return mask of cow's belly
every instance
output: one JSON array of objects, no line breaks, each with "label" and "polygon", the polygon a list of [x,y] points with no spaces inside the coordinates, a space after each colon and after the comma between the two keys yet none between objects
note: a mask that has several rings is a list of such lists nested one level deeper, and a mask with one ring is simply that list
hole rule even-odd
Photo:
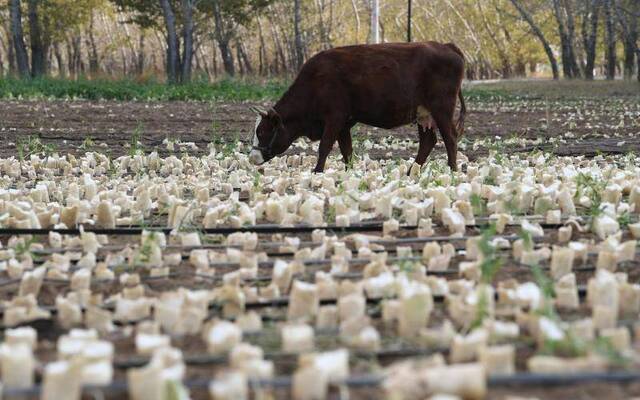
[{"label": "cow's belly", "polygon": [[354,119],[358,122],[375,127],[386,129],[391,129],[411,123],[415,120],[415,109],[408,107],[404,107],[400,109],[397,108],[393,109],[377,109],[366,112],[361,112],[354,115]]},{"label": "cow's belly", "polygon": [[[413,89],[408,87],[392,90],[386,83],[385,86],[361,91],[358,95],[351,97],[351,108],[353,111],[353,117],[359,122],[376,127],[387,129],[395,128],[409,123],[415,120],[416,116],[416,102]],[[390,81],[395,82],[392,78]]]}]

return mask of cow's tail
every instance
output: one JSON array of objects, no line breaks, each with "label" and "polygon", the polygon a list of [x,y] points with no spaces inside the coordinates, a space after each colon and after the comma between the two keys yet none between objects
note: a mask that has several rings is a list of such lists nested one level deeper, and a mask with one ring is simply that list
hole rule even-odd
[{"label": "cow's tail", "polygon": [[463,95],[462,94],[462,88],[461,85],[458,91],[458,97],[460,101],[460,111],[458,119],[456,123],[456,126],[457,136],[459,140],[463,135],[464,133],[464,124],[466,113],[466,107]]},{"label": "cow's tail", "polygon": [[[464,131],[464,124],[466,113],[466,107],[462,93],[462,81],[464,74],[464,67],[463,68],[462,75],[460,78],[460,84],[458,90],[458,98],[460,102],[460,111],[458,119],[456,122],[456,128],[458,140],[463,135]],[[460,56],[462,60],[464,65],[465,61],[464,54],[460,48],[453,43],[447,43],[446,46],[448,47]]]}]

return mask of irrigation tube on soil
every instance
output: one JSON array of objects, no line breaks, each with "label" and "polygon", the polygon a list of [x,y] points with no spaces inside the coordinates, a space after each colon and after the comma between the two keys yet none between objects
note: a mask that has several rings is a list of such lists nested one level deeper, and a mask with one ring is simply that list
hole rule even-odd
[{"label": "irrigation tube on soil", "polygon": [[[463,236],[441,236],[413,237],[390,239],[370,239],[368,243],[380,245],[417,244],[433,242],[460,242],[478,236],[465,235]],[[162,249],[185,252],[193,250],[224,250],[228,248],[242,249],[242,245],[230,244],[205,244],[197,246],[168,245]],[[46,249],[33,250],[32,253],[39,255],[48,255],[56,253],[73,252],[79,252],[83,250],[82,248],[50,248]],[[98,252],[113,251],[121,251],[129,246],[103,246],[98,249]],[[263,248],[272,247],[291,246],[284,242],[267,242],[258,244]],[[304,241],[299,242],[299,248],[319,246],[324,242]],[[497,235],[493,238],[508,240],[516,240],[521,237],[517,235]],[[541,238],[533,238],[535,242]],[[393,249],[389,249],[388,251],[393,251]]]},{"label": "irrigation tube on soil", "polygon": [[[492,376],[487,379],[487,383],[490,388],[495,388],[509,386],[519,386],[572,385],[590,382],[615,383],[628,383],[640,380],[640,372],[628,371],[605,373],[565,374],[544,374],[522,373],[504,376]],[[378,374],[364,374],[351,376],[344,380],[332,385],[337,386],[343,385],[354,389],[361,388],[378,387],[384,380],[384,375]],[[270,379],[249,380],[249,388],[290,388],[294,382],[290,376],[280,376]],[[93,393],[118,394],[128,392],[128,384],[122,380],[105,386],[86,386],[82,388],[83,392],[88,394]],[[35,385],[27,389],[3,388],[3,396],[9,398],[16,397],[39,396],[42,390],[42,385]],[[195,379],[181,382],[185,388],[194,390],[207,389],[214,380]]]},{"label": "irrigation tube on soil", "polygon": [[[288,307],[290,298],[288,296],[284,296],[278,298],[254,302],[248,302],[244,305],[246,309],[257,309],[275,307]],[[378,304],[390,298],[374,298],[366,297],[366,304]],[[319,305],[337,305],[338,299],[333,299],[323,299],[319,300]],[[578,286],[577,289],[578,295],[582,298],[586,297],[587,293],[587,286]],[[433,301],[436,303],[445,303],[446,297],[442,295],[433,295]],[[44,310],[48,311],[54,316],[57,312],[57,308],[54,306],[39,306]],[[108,310],[115,310],[115,304],[103,304],[100,308]],[[215,310],[220,308],[222,304],[216,303],[209,304],[209,310]],[[4,314],[5,310],[4,308],[0,308],[0,316]],[[499,293],[495,293],[496,300]],[[86,308],[82,307],[80,308],[84,310]],[[27,322],[25,325],[29,325]]]},{"label": "irrigation tube on soil", "polygon": [[[338,232],[370,232],[381,231],[383,228],[383,221],[371,221],[347,226],[329,225],[300,225],[284,226],[277,224],[270,224],[250,225],[238,227],[197,228],[196,231],[206,234],[216,234],[227,235],[239,232],[268,233],[309,233],[315,230],[322,230]],[[173,228],[160,226],[136,226],[109,228],[100,228],[92,226],[83,226],[84,232],[90,232],[102,235],[139,235],[144,231],[156,231],[168,234],[177,229]],[[69,235],[77,235],[81,232],[80,228],[0,228],[0,236],[5,235],[47,235],[51,232]],[[539,225],[545,229],[551,229],[560,227],[565,225],[563,223],[557,224],[551,224],[543,223]],[[418,229],[418,225],[400,225],[399,230],[414,230]],[[480,223],[465,225],[468,227],[482,227],[487,224]],[[516,223],[509,226],[518,226]]]},{"label": "irrigation tube on soil", "polygon": [[[374,357],[380,359],[388,359],[418,356],[427,356],[448,351],[448,349],[438,348],[427,348],[408,347],[404,348],[396,348],[382,349],[375,351],[351,351],[350,353],[353,357],[360,358],[367,358]],[[222,364],[228,361],[228,355],[206,355],[185,355],[184,360],[185,364],[193,366],[198,365],[205,365]],[[142,367],[148,363],[150,359],[147,357],[134,357],[122,361],[116,360],[113,363],[113,367],[120,369],[125,369]],[[277,352],[265,352],[264,358],[270,360],[296,360],[300,355],[299,353]]]}]

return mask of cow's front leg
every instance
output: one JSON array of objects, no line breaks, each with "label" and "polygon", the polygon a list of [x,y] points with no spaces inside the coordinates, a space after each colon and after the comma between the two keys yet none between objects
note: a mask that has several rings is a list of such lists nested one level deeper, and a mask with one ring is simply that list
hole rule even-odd
[{"label": "cow's front leg", "polygon": [[314,170],[315,173],[323,172],[325,167],[326,160],[331,151],[340,131],[344,125],[335,120],[328,120],[325,124],[322,136],[320,141],[317,164]]},{"label": "cow's front leg", "polygon": [[431,127],[425,128],[418,124],[419,138],[419,147],[415,162],[421,166],[424,164],[432,151],[437,141],[435,130]]},{"label": "cow's front leg", "polygon": [[342,156],[343,156],[343,161],[348,169],[351,164],[353,152],[351,132],[349,128],[345,128],[340,134],[338,138],[338,142]]}]

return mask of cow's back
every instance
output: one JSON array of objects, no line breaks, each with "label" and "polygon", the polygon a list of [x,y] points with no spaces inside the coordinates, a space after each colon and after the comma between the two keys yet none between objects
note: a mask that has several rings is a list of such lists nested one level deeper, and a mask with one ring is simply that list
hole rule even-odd
[{"label": "cow's back", "polygon": [[415,112],[418,105],[428,106],[429,101],[443,91],[456,91],[463,74],[464,61],[456,46],[432,42],[424,43],[395,43],[387,44],[347,46],[324,51],[311,58],[302,68],[294,86],[311,88],[312,110],[319,113],[336,112],[336,106],[345,109],[353,120],[382,128],[391,128],[411,122],[415,119]]}]

